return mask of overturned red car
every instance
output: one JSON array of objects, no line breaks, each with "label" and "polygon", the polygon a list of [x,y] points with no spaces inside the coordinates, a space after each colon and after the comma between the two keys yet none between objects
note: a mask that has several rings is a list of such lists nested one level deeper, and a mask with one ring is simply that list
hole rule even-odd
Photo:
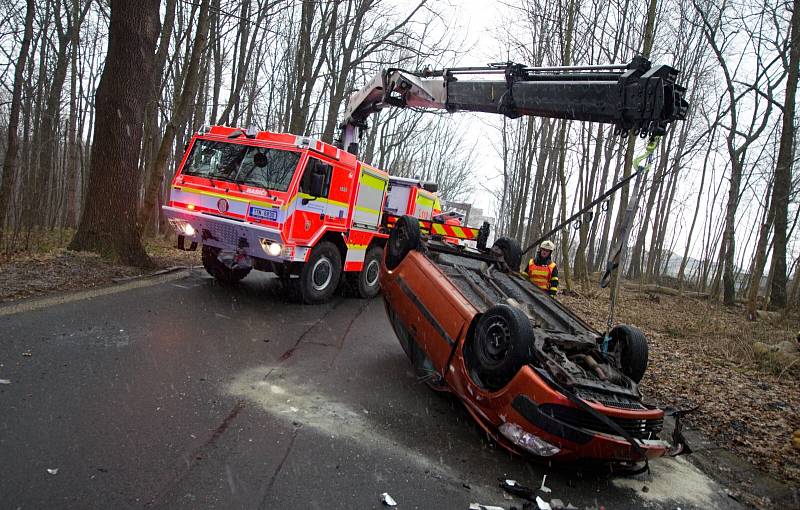
[{"label": "overturned red car", "polygon": [[417,375],[435,389],[456,394],[476,421],[497,442],[512,452],[564,460],[587,459],[629,462],[644,461],[664,455],[670,445],[656,435],[662,430],[664,412],[642,402],[638,386],[647,366],[647,342],[641,330],[622,324],[601,335],[560,303],[530,283],[517,272],[521,256],[519,245],[509,238],[499,238],[491,249],[456,246],[432,236],[422,236],[418,219],[404,215],[394,224],[385,252],[381,282],[388,318]]}]

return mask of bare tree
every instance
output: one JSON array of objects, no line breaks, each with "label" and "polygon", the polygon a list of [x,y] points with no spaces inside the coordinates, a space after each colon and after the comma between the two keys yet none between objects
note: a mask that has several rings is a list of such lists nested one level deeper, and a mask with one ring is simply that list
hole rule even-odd
[{"label": "bare tree", "polygon": [[159,1],[112,0],[108,53],[105,67],[96,94],[96,117],[94,142],[92,150],[87,200],[77,232],[70,245],[70,249],[95,251],[127,264],[146,267],[152,264],[140,241],[137,226],[138,160],[143,128],[144,110],[151,87],[156,44],[160,28]]},{"label": "bare tree", "polygon": [[14,80],[9,118],[7,129],[7,137],[6,152],[3,165],[2,184],[0,184],[0,242],[2,241],[6,219],[6,214],[8,203],[14,184],[14,178],[17,168],[18,146],[18,130],[22,91],[25,68],[32,37],[35,6],[33,0],[27,0],[24,27],[24,32],[15,68]]}]

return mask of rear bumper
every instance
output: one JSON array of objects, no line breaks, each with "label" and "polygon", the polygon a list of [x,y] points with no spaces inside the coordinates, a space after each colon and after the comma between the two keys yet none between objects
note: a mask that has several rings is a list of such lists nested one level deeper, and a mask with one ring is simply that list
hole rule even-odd
[{"label": "rear bumper", "polygon": [[[170,206],[162,206],[162,211],[178,235],[184,237],[184,244],[196,243],[204,244],[226,250],[243,250],[248,256],[279,262],[289,262],[294,260],[297,255],[297,250],[285,246],[280,230],[265,227],[242,221],[238,221]],[[272,243],[280,243],[283,248],[279,256],[272,256],[262,248],[262,239]],[[186,230],[185,225],[191,225],[194,235],[189,235]]]}]

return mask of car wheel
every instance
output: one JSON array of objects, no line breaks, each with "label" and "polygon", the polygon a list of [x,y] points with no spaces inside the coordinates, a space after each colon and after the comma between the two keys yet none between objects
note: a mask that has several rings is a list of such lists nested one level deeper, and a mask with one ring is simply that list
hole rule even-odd
[{"label": "car wheel", "polygon": [[250,269],[238,268],[234,269],[229,267],[219,260],[218,256],[220,252],[220,248],[204,245],[202,245],[201,256],[202,263],[207,272],[218,281],[225,284],[232,284],[241,280],[249,274]]},{"label": "car wheel", "polygon": [[528,318],[520,309],[504,304],[491,306],[478,320],[471,341],[470,349],[476,364],[475,368],[481,380],[491,391],[504,387],[532,357],[531,347],[533,340],[533,330]]},{"label": "car wheel", "polygon": [[391,270],[397,267],[409,252],[419,247],[420,241],[420,229],[418,219],[411,216],[406,215],[399,218],[391,232],[387,242],[385,262],[387,269]]},{"label": "car wheel", "polygon": [[514,239],[506,237],[501,237],[494,242],[493,249],[501,253],[506,263],[512,271],[519,271],[521,263],[522,255],[521,248],[518,242]]},{"label": "car wheel", "polygon": [[362,270],[358,273],[353,275],[353,280],[352,285],[359,297],[366,299],[375,297],[380,292],[380,267],[383,256],[383,248],[377,246],[373,246],[367,250]]},{"label": "car wheel", "polygon": [[643,332],[634,326],[626,325],[621,325],[612,329],[609,334],[611,341],[609,348],[612,352],[618,351],[620,360],[620,370],[638,384],[643,377],[648,365],[649,350],[647,340]]},{"label": "car wheel", "polygon": [[342,266],[341,254],[336,246],[330,242],[324,241],[313,248],[306,263],[304,264],[300,273],[300,293],[303,302],[307,304],[318,304],[328,301],[335,291],[340,281]]}]

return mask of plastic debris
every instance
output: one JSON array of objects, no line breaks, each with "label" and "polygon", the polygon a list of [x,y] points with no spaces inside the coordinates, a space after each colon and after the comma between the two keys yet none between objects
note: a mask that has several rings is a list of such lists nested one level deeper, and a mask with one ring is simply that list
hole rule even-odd
[{"label": "plastic debris", "polygon": [[56,475],[58,473],[59,469],[57,468],[49,468],[48,467],[47,472],[52,475]]},{"label": "plastic debris", "polygon": [[551,499],[550,504],[553,510],[564,510],[565,506],[562,500],[553,498],[555,499]]},{"label": "plastic debris", "polygon": [[541,497],[537,496],[536,498],[536,502],[538,506],[539,510],[552,510],[552,509],[551,505],[542,499]]},{"label": "plastic debris", "polygon": [[547,476],[546,473],[543,477],[539,490],[545,493],[551,493],[551,489],[545,485],[545,484]]},{"label": "plastic debris", "polygon": [[32,355],[32,353],[30,352],[24,352],[23,351],[22,356],[27,357],[31,357]]},{"label": "plastic debris", "polygon": [[11,381],[8,379],[0,379],[0,384],[7,384],[5,385],[11,384]]},{"label": "plastic debris", "polygon": [[397,504],[393,498],[387,493],[382,493],[381,495],[381,499],[382,503],[386,506],[393,507],[397,506]]},{"label": "plastic debris", "polygon": [[520,484],[513,480],[501,479],[500,487],[507,492],[518,497],[526,499],[530,501],[534,501],[535,490]]},{"label": "plastic debris", "polygon": [[502,507],[494,506],[480,504],[478,503],[471,503],[469,507],[469,510],[506,510]]}]

